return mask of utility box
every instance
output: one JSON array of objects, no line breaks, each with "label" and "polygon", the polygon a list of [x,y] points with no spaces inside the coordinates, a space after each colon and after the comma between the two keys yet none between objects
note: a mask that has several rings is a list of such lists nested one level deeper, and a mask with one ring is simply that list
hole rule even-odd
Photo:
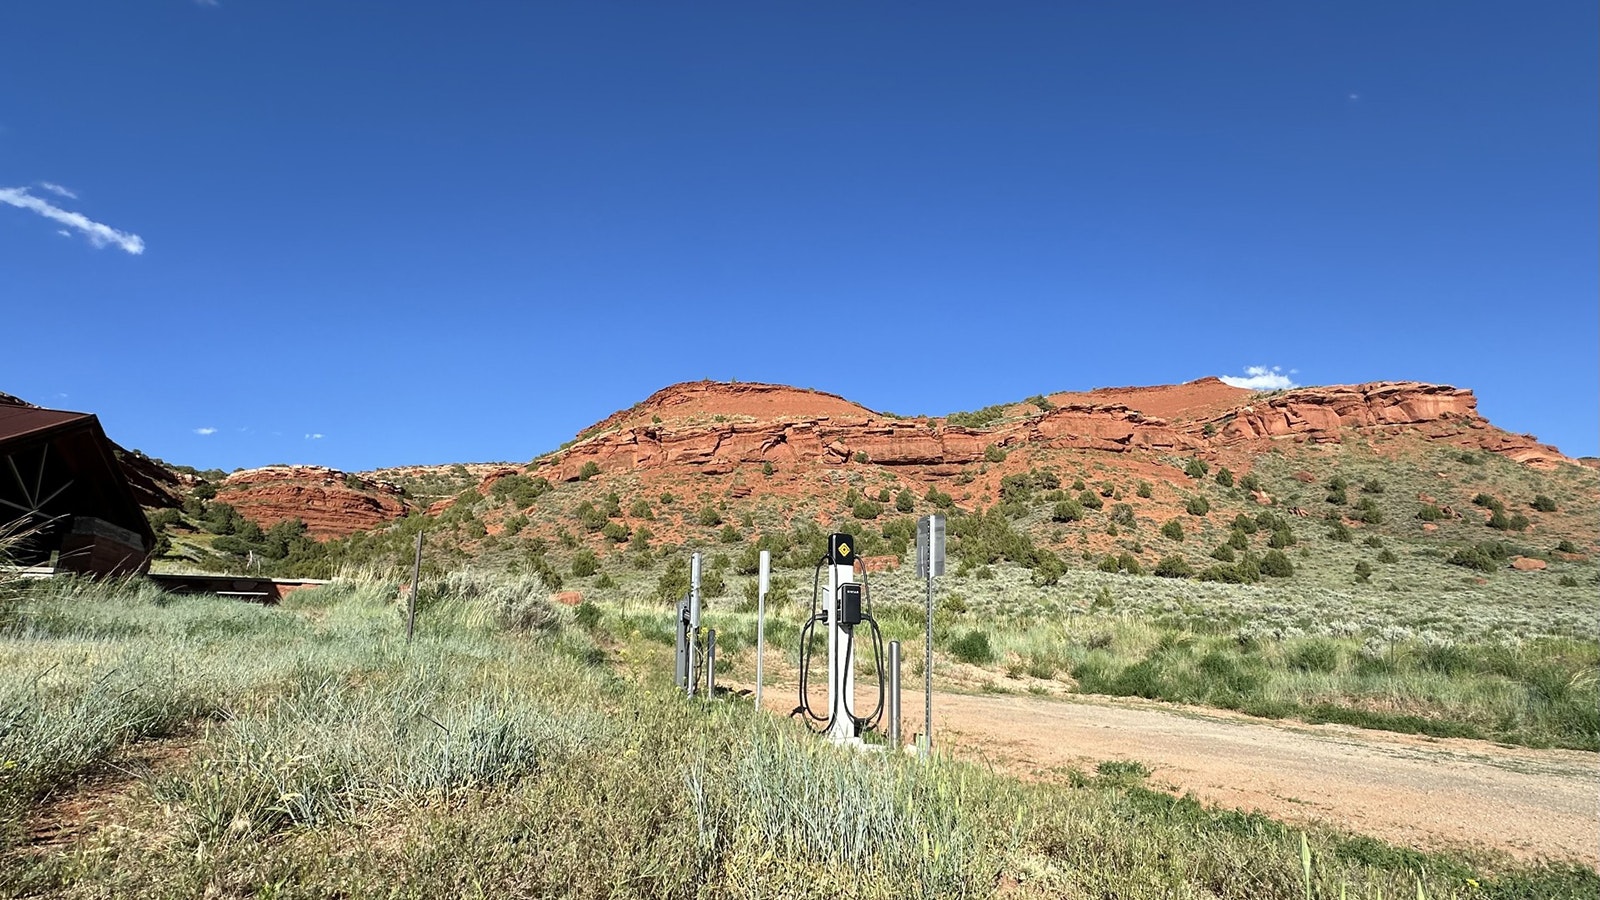
[{"label": "utility box", "polygon": [[846,583],[840,586],[838,602],[839,614],[839,624],[843,626],[852,626],[860,624],[862,620],[862,585],[858,583]]}]

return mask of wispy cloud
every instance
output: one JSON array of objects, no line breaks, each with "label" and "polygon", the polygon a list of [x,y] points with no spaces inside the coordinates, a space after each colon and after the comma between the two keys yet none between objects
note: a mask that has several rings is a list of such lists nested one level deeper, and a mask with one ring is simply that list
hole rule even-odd
[{"label": "wispy cloud", "polygon": [[324,438],[324,435],[321,433],[305,433],[305,439],[310,440],[319,440]]},{"label": "wispy cloud", "polygon": [[218,429],[214,427],[202,427],[194,429],[194,433],[201,436],[209,436],[215,434]]},{"label": "wispy cloud", "polygon": [[123,232],[104,224],[96,222],[79,213],[64,210],[41,198],[33,195],[24,187],[0,188],[0,202],[22,209],[33,211],[46,218],[81,232],[98,248],[112,243],[129,254],[136,255],[142,254],[145,248],[144,240],[136,234]]},{"label": "wispy cloud", "polygon": [[1220,380],[1229,385],[1240,388],[1260,391],[1279,390],[1293,388],[1299,386],[1289,377],[1296,371],[1291,369],[1289,373],[1284,373],[1281,367],[1250,366],[1245,368],[1246,377],[1230,376],[1221,376]]},{"label": "wispy cloud", "polygon": [[49,192],[68,199],[78,199],[78,195],[70,189],[55,183],[47,181],[42,181],[38,183],[40,187]]}]

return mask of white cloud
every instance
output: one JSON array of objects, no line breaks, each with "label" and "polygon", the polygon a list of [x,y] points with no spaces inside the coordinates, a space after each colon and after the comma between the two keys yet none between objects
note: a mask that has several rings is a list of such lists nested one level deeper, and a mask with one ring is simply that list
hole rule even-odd
[{"label": "white cloud", "polygon": [[71,232],[65,229],[57,229],[56,233],[61,236],[70,238],[73,234]]},{"label": "white cloud", "polygon": [[310,440],[318,440],[323,439],[324,435],[320,433],[308,433],[305,435],[305,439]]},{"label": "white cloud", "polygon": [[47,191],[68,199],[78,199],[78,195],[70,189],[55,183],[46,181],[42,181],[38,183],[40,187]]},{"label": "white cloud", "polygon": [[0,188],[0,202],[37,213],[46,218],[84,233],[95,247],[102,247],[108,244],[114,244],[129,254],[138,255],[143,253],[145,246],[144,241],[138,235],[119,231],[109,226],[91,220],[81,214],[64,210],[39,197],[34,196],[25,188]]},{"label": "white cloud", "polygon": [[[1262,391],[1279,390],[1293,388],[1298,386],[1280,367],[1250,366],[1245,368],[1246,377],[1221,376],[1220,380],[1231,386],[1252,390]],[[1297,371],[1291,369],[1290,375]]]},{"label": "white cloud", "polygon": [[214,427],[202,427],[194,429],[194,433],[201,436],[209,436],[216,433],[218,429]]}]

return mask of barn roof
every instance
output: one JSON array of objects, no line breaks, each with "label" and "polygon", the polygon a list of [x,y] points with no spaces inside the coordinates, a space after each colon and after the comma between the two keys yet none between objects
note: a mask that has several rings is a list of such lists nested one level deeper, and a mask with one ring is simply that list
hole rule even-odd
[{"label": "barn roof", "polygon": [[41,528],[46,543],[59,543],[61,534],[76,517],[96,519],[138,535],[147,549],[154,546],[154,534],[136,500],[96,415],[0,402],[0,524],[13,525],[24,522]]}]

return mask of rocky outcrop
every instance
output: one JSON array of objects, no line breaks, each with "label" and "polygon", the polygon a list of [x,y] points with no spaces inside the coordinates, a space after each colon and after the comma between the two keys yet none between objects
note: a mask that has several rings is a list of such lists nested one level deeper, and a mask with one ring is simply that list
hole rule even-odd
[{"label": "rocky outcrop", "polygon": [[140,507],[160,509],[181,507],[186,492],[201,480],[191,475],[181,474],[138,452],[129,452],[116,447],[116,456],[123,473]]},{"label": "rocky outcrop", "polygon": [[[1528,463],[1566,460],[1553,448],[1494,429],[1478,415],[1471,391],[1409,381],[1301,389],[1269,395],[1254,395],[1205,379],[1169,389],[1109,389],[1057,398],[1119,398],[1163,403],[1185,416],[1180,425],[1122,403],[1074,402],[981,429],[953,426],[938,418],[902,419],[882,416],[833,395],[772,385],[701,382],[672,386],[592,427],[578,442],[542,462],[539,473],[552,480],[573,481],[591,464],[602,473],[668,468],[708,475],[728,474],[743,465],[769,463],[781,468],[807,464],[838,465],[854,459],[891,467],[915,467],[928,476],[954,475],[963,466],[983,460],[991,444],[1007,448],[1029,446],[1109,452],[1195,453],[1242,443],[1288,437],[1324,442],[1340,441],[1349,429],[1418,427],[1437,439],[1485,449]],[[1250,402],[1217,412],[1228,397]],[[1211,418],[1193,418],[1202,400]]]},{"label": "rocky outcrop", "polygon": [[1239,440],[1300,434],[1332,437],[1340,428],[1408,425],[1455,420],[1464,424],[1481,423],[1473,393],[1447,386],[1407,382],[1385,382],[1363,385],[1297,389],[1265,397],[1222,416],[1210,423],[1223,440]]},{"label": "rocky outcrop", "polygon": [[342,537],[358,531],[370,529],[407,514],[408,506],[399,487],[320,466],[271,466],[232,473],[220,484],[216,499],[232,505],[246,518],[265,528],[284,520],[297,518],[306,523],[308,533],[317,538]]}]

